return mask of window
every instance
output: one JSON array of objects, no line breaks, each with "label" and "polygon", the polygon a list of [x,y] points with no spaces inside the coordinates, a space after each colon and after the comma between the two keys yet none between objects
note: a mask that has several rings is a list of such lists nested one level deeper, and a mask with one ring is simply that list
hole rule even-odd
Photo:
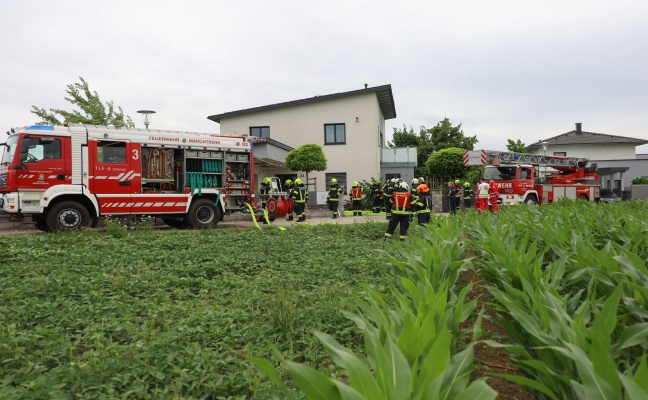
[{"label": "window", "polygon": [[346,144],[345,124],[325,124],[324,129],[325,127],[325,144]]},{"label": "window", "polygon": [[399,179],[401,178],[401,174],[400,173],[396,173],[394,174],[386,174],[385,178],[387,182],[388,181],[392,179]]},{"label": "window", "polygon": [[33,137],[27,137],[22,140],[28,142],[28,159],[24,162],[38,162],[44,159],[61,159],[61,141],[58,139],[47,138],[47,141],[42,141],[41,138]]},{"label": "window", "polygon": [[266,138],[270,138],[270,128],[267,126],[263,127],[250,127],[250,136],[253,136]]},{"label": "window", "polygon": [[118,164],[126,164],[126,142],[117,142],[97,141],[97,160],[99,163]]},{"label": "window", "polygon": [[553,155],[556,156],[566,157],[566,152],[553,152]]},{"label": "window", "polygon": [[346,173],[327,173],[325,174],[326,182],[326,186],[327,192],[331,185],[331,179],[335,178],[337,181],[339,187],[343,188],[343,193],[347,193],[347,182]]}]

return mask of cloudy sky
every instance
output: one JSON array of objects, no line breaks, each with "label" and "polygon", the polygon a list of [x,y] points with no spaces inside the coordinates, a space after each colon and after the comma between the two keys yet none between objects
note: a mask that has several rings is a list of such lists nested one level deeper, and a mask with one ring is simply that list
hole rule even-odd
[{"label": "cloudy sky", "polygon": [[[207,115],[363,88],[391,84],[398,118],[386,121],[389,136],[395,127],[432,127],[445,117],[479,140],[477,148],[504,149],[508,138],[528,144],[572,130],[576,122],[582,122],[585,131],[648,139],[648,2],[641,0],[451,0],[436,1],[330,0],[170,1],[0,0],[0,42],[3,60],[0,64],[0,129],[37,123],[30,106],[73,109],[64,99],[66,86],[84,77],[105,102],[111,100],[143,128],[138,109],[156,110],[150,128],[218,132],[221,126],[206,119]],[[648,153],[648,146],[640,146],[637,152]]]}]

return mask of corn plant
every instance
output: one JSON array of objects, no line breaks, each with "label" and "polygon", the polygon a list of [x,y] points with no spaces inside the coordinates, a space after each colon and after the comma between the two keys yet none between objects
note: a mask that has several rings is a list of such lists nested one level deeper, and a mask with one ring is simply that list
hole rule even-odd
[{"label": "corn plant", "polygon": [[[469,264],[464,258],[464,249],[458,236],[456,223],[432,225],[405,251],[391,260],[397,280],[389,297],[365,286],[365,297],[357,296],[344,314],[356,324],[364,338],[365,355],[360,355],[341,345],[330,335],[320,332],[314,332],[344,376],[337,379],[326,375],[305,364],[285,360],[284,365],[301,392],[311,399],[493,399],[497,394],[482,380],[470,381],[473,368],[473,342],[481,336],[481,313],[472,326],[472,342],[465,345],[459,327],[472,316],[477,300],[466,301],[472,286],[468,285],[457,292],[455,285],[459,272]],[[272,364],[265,360],[249,357],[286,394],[290,393]]]},{"label": "corn plant", "polygon": [[[615,210],[579,203],[566,202],[547,208],[521,208],[508,211],[497,217],[473,220],[467,231],[482,272],[491,285],[495,308],[502,317],[499,321],[507,334],[510,345],[506,345],[514,363],[527,377],[507,376],[507,378],[530,387],[545,397],[553,399],[572,398],[589,399],[646,398],[648,391],[642,378],[646,372],[645,355],[648,349],[648,328],[645,303],[648,278],[643,250],[639,251],[636,242],[643,243],[647,234],[646,209],[637,210],[633,219],[626,219],[622,230],[618,219],[602,218],[605,214],[619,213]],[[637,239],[627,236],[627,231],[637,234]],[[577,225],[575,220],[584,222]]]}]

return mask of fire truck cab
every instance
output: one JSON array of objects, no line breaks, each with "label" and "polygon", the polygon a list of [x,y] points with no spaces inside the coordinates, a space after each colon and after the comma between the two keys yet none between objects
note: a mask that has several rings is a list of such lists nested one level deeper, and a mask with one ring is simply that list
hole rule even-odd
[{"label": "fire truck cab", "polygon": [[254,166],[251,142],[246,137],[224,136],[214,134],[107,127],[70,124],[65,126],[34,125],[11,131],[4,147],[0,161],[0,211],[24,222],[33,223],[41,230],[56,231],[96,226],[100,217],[110,215],[151,215],[161,217],[164,222],[174,227],[205,228],[215,226],[227,214],[244,210],[246,202],[254,203]]}]

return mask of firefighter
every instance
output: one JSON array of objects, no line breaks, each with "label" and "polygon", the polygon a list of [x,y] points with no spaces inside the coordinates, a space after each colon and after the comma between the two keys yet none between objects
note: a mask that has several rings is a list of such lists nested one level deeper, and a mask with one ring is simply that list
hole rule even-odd
[{"label": "firefighter", "polygon": [[457,198],[458,191],[456,186],[454,182],[448,182],[448,194],[447,192],[450,215],[451,214],[455,214],[456,212]]},{"label": "firefighter", "polygon": [[498,209],[499,189],[498,185],[493,179],[490,180],[489,189],[489,193],[491,204],[493,214],[497,214],[498,213]]},{"label": "firefighter", "polygon": [[392,211],[387,230],[384,235],[384,240],[390,239],[396,228],[396,226],[400,224],[400,241],[403,241],[407,239],[407,233],[409,226],[409,217],[411,214],[412,195],[406,182],[401,182],[398,187],[395,188],[392,197]]},{"label": "firefighter", "polygon": [[465,182],[464,185],[464,205],[467,210],[471,207],[472,199],[474,194],[470,182]]},{"label": "firefighter", "polygon": [[288,222],[289,221],[293,221],[294,203],[291,198],[291,194],[293,185],[293,181],[291,179],[287,179],[285,182],[286,189],[285,192],[287,193],[286,198],[287,202],[289,203],[287,208],[293,210],[287,217]]},{"label": "firefighter", "polygon": [[429,192],[429,187],[425,184],[419,184],[418,188],[417,186],[418,197],[416,201],[417,214],[418,218],[418,224],[422,226],[430,222],[430,213],[432,205],[431,195]]},{"label": "firefighter", "polygon": [[265,177],[267,178],[264,178],[261,185],[260,186],[260,190],[262,206],[264,208],[266,208],[266,205],[269,198],[272,193],[271,181],[269,177]]},{"label": "firefighter", "polygon": [[478,202],[476,208],[480,214],[482,210],[486,211],[488,210],[489,190],[489,184],[482,178],[478,187]]},{"label": "firefighter", "polygon": [[352,186],[350,194],[351,194],[353,210],[353,216],[362,216],[362,188],[357,180],[355,181]]},{"label": "firefighter", "polygon": [[329,209],[332,213],[332,219],[337,219],[339,210],[338,212],[339,203],[342,192],[343,189],[339,186],[336,178],[332,178],[330,182],[331,186],[328,192],[327,202]]},{"label": "firefighter", "polygon": [[290,196],[294,204],[294,211],[298,218],[296,222],[304,222],[306,219],[305,209],[305,205],[308,199],[308,191],[300,178],[297,178],[294,183]]},{"label": "firefighter", "polygon": [[419,194],[417,190],[417,188],[419,185],[419,179],[415,177],[412,181],[412,183],[410,191],[412,195],[412,204],[411,209],[410,222],[412,222],[414,218],[417,214],[417,202]]},{"label": "firefighter", "polygon": [[383,195],[384,202],[384,206],[386,215],[386,219],[389,220],[391,216],[392,202],[392,197],[395,187],[396,181],[396,177],[386,181],[382,188],[384,196]]},{"label": "firefighter", "polygon": [[372,185],[370,189],[370,195],[372,199],[372,213],[380,213],[383,208],[383,195],[384,195],[380,180],[372,180]]},{"label": "firefighter", "polygon": [[462,187],[461,180],[457,179],[454,181],[457,191],[455,199],[456,204],[455,207],[455,213],[456,211],[456,210],[460,210],[461,204],[461,195]]},{"label": "firefighter", "polygon": [[[267,203],[272,193],[271,180],[269,177],[265,177],[267,178],[264,178],[261,185],[260,184],[260,189],[262,208],[265,209],[267,208]],[[265,218],[262,219],[263,224],[267,224],[267,222]]]}]

